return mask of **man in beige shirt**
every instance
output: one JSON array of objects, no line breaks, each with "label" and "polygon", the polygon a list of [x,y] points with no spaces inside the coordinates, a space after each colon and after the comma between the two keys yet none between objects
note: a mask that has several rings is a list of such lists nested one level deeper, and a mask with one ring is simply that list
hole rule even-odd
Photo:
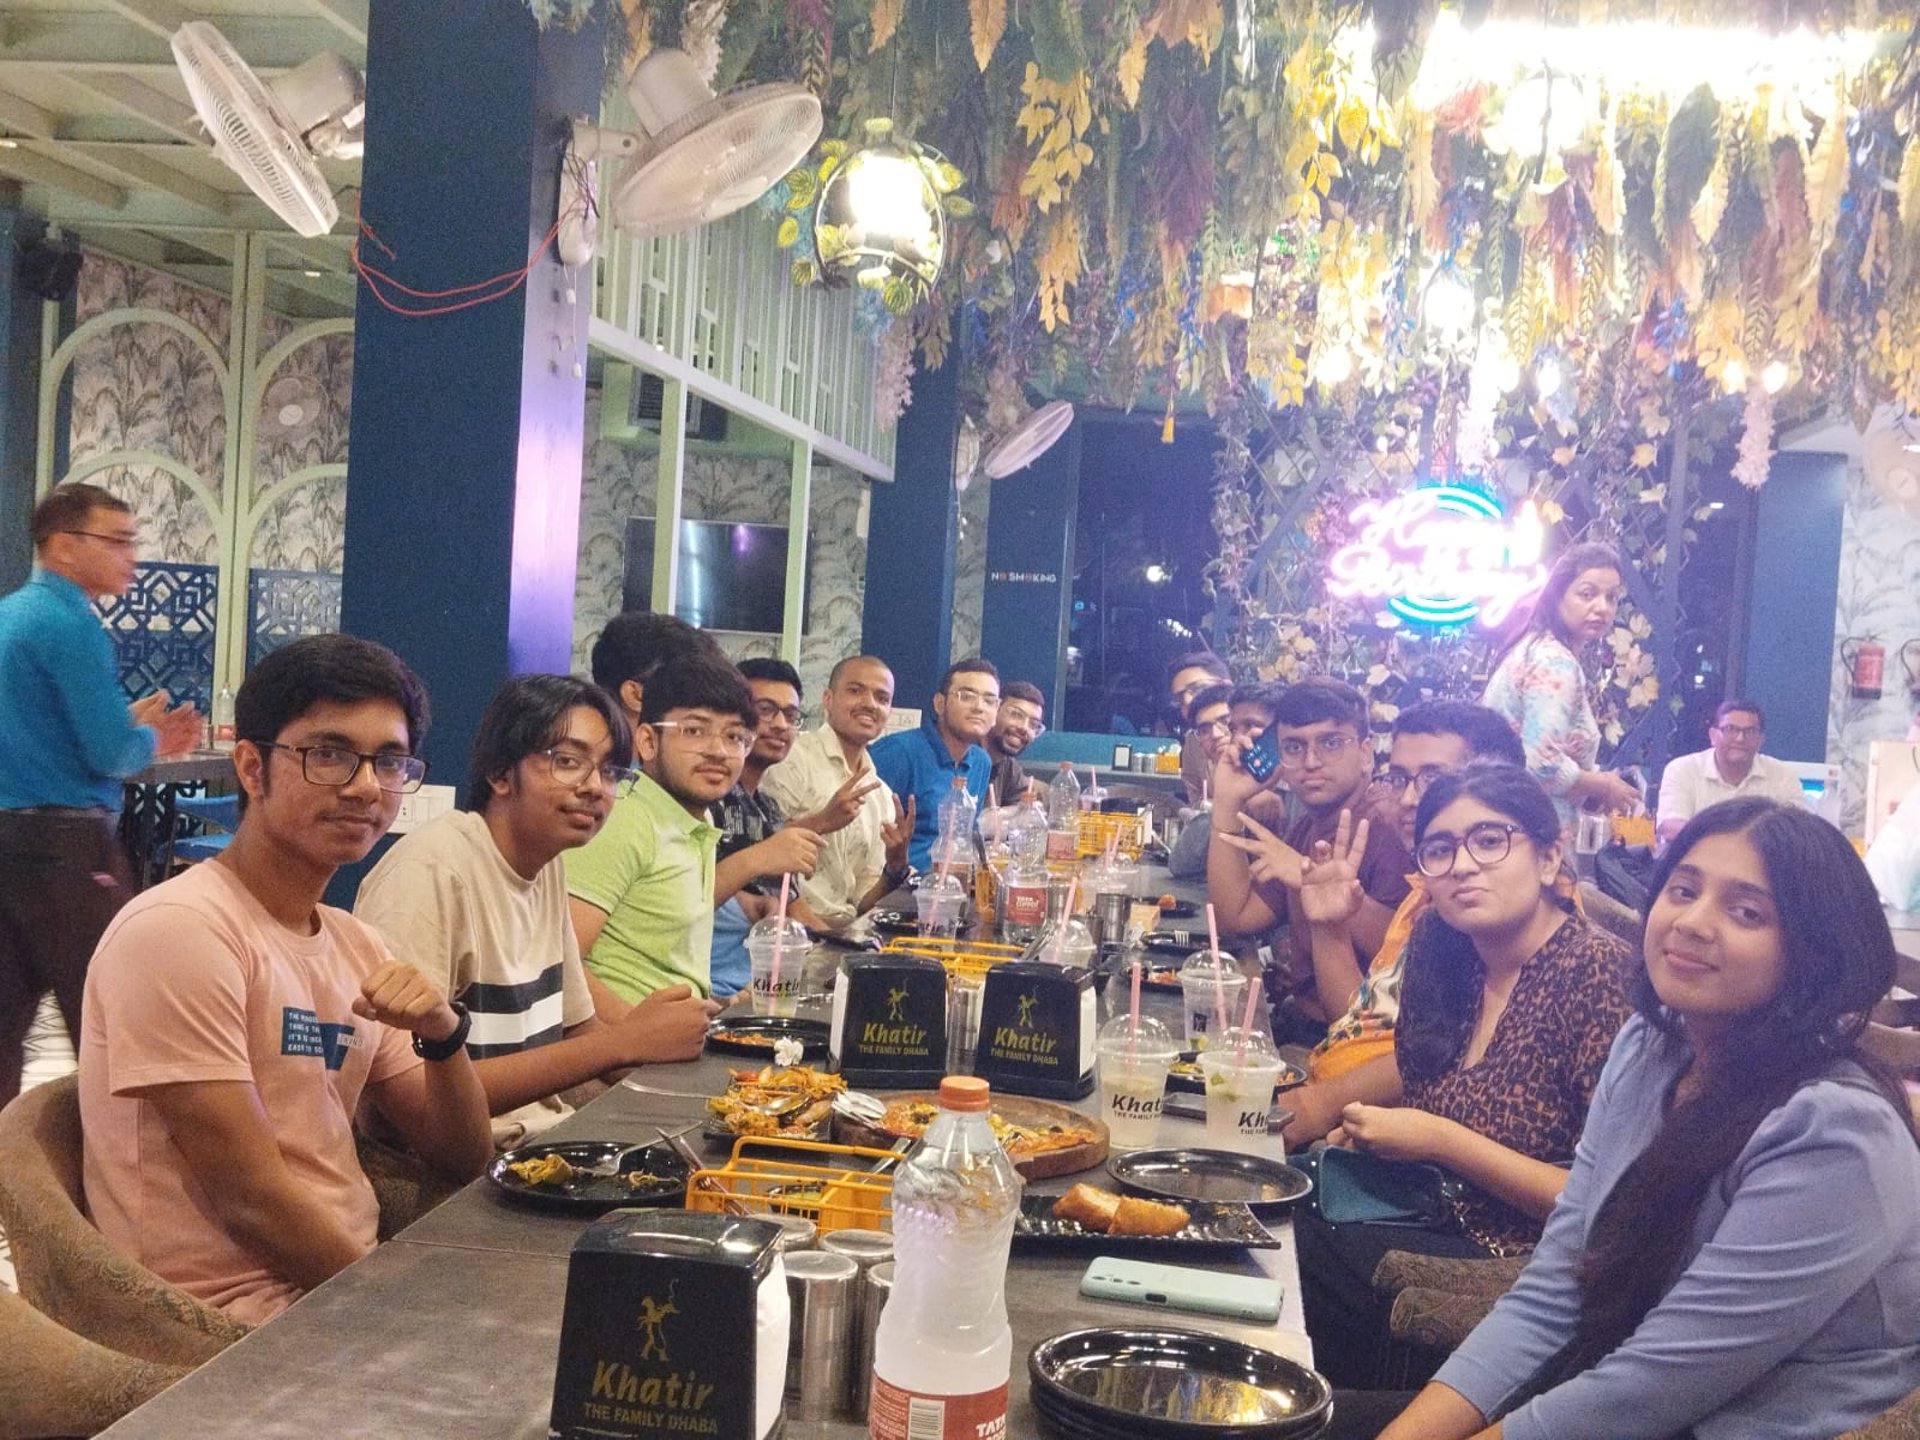
[{"label": "man in beige shirt", "polygon": [[886,664],[872,656],[858,656],[838,662],[822,695],[823,725],[796,738],[786,758],[766,771],[761,786],[789,815],[817,811],[829,805],[857,807],[846,824],[823,837],[814,874],[800,883],[800,895],[821,922],[843,929],[908,877],[907,848],[914,824],[914,802],[910,795],[901,811],[891,791],[876,777],[865,747],[886,731],[895,680]]}]

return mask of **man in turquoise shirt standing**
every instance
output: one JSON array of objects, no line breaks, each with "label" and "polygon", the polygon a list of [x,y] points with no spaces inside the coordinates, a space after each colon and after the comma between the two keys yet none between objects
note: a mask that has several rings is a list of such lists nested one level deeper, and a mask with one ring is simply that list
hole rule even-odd
[{"label": "man in turquoise shirt standing", "polygon": [[915,807],[914,831],[909,847],[909,860],[919,870],[929,869],[932,846],[939,834],[940,806],[951,790],[954,776],[960,775],[977,808],[986,798],[992,761],[982,745],[995,720],[1000,704],[999,674],[991,662],[976,656],[950,666],[932,703],[932,714],[924,719],[919,729],[886,735],[868,748],[876,774],[899,797],[913,796]]},{"label": "man in turquoise shirt standing", "polygon": [[71,1036],[77,1040],[86,966],[102,932],[128,896],[125,860],[116,836],[122,779],[159,756],[189,750],[199,734],[200,717],[190,704],[170,708],[164,691],[129,706],[119,684],[112,646],[91,601],[124,592],[133,581],[138,541],[130,508],[104,489],[82,483],[57,487],[37,505],[30,524],[37,565],[28,583],[0,601],[0,817],[0,1105],[19,1093],[25,1036],[42,993],[53,990]]}]

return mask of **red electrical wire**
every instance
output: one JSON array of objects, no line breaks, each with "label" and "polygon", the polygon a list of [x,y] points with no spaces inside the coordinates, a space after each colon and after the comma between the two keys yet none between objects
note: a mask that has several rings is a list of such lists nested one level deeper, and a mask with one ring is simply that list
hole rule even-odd
[{"label": "red electrical wire", "polygon": [[[354,242],[351,259],[355,271],[366,283],[370,293],[384,307],[400,315],[419,318],[443,315],[504,298],[526,283],[536,265],[557,237],[562,221],[557,220],[523,265],[485,280],[438,290],[425,290],[412,287],[366,262],[361,256],[359,239]],[[446,304],[416,307],[404,305],[389,298],[380,287],[384,284],[413,298],[438,300],[453,296],[467,297]],[[398,258],[362,217],[359,222],[361,236],[370,240],[390,257]]]}]

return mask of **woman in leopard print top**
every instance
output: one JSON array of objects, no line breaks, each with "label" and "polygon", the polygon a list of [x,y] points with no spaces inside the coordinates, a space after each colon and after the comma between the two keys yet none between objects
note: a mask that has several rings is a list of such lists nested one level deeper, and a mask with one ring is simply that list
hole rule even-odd
[{"label": "woman in leopard print top", "polygon": [[1329,1225],[1312,1217],[1299,1226],[1303,1295],[1317,1360],[1336,1383],[1361,1386],[1411,1383],[1419,1375],[1383,1373],[1387,1311],[1371,1290],[1372,1269],[1387,1248],[1461,1256],[1522,1254],[1534,1244],[1563,1184],[1600,1070],[1629,1009],[1623,984],[1629,949],[1573,912],[1562,864],[1558,816],[1539,783],[1514,766],[1471,766],[1433,784],[1416,816],[1414,854],[1433,901],[1410,940],[1395,1047],[1403,1098],[1396,1106],[1349,1105],[1330,1141],[1393,1160],[1430,1162],[1450,1173],[1450,1224],[1433,1229]]}]

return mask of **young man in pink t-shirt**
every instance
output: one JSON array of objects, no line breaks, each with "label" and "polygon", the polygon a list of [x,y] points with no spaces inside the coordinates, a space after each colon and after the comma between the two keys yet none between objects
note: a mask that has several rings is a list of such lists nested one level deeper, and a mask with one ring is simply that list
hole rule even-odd
[{"label": "young man in pink t-shirt", "polygon": [[452,1180],[471,1179],[492,1154],[485,1096],[464,1049],[469,1019],[414,968],[393,958],[373,930],[319,900],[337,866],[361,859],[395,819],[401,793],[416,788],[426,768],[413,754],[427,723],[425,695],[416,677],[386,648],[350,636],[324,635],[293,642],[260,661],[237,694],[235,764],[243,811],[231,845],[218,857],[141,895],[120,913],[97,949],[86,985],[80,1054],[85,1190],[94,1219],[110,1241],[168,1281],[250,1323],[264,1320],[374,1247],[379,1210],[356,1155],[351,1119],[364,1091],[415,1152]]}]

